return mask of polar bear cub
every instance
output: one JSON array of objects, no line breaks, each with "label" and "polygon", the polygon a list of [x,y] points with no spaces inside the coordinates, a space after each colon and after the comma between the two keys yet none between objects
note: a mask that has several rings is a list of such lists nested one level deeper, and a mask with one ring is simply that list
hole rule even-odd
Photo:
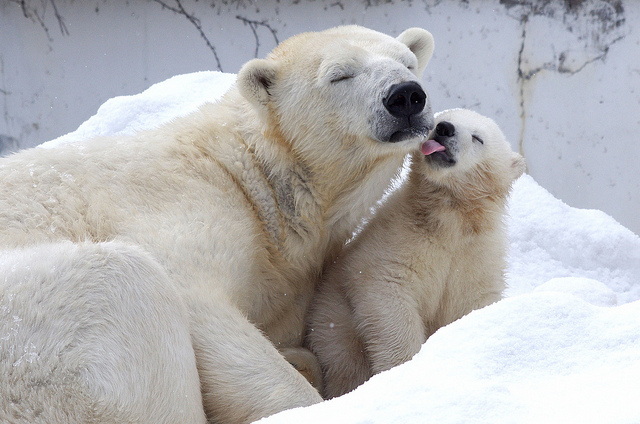
[{"label": "polar bear cub", "polygon": [[436,118],[437,126],[422,147],[422,152],[413,155],[408,179],[391,195],[364,229],[326,270],[308,316],[307,346],[317,355],[324,377],[324,397],[331,398],[349,392],[375,374],[405,362],[418,352],[422,344],[439,328],[474,310],[499,300],[505,287],[504,275],[507,240],[503,218],[511,184],[525,169],[525,160],[511,149],[503,134],[494,121],[470,110],[454,109],[440,113]]}]

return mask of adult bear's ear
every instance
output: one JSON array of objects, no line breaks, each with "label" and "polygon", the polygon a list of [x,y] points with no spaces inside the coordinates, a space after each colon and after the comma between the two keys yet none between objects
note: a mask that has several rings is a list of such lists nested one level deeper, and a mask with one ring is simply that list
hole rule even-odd
[{"label": "adult bear's ear", "polygon": [[246,63],[240,70],[237,76],[237,83],[240,93],[244,97],[257,107],[266,106],[270,99],[270,91],[276,81],[278,65],[274,60],[264,59],[253,59]]},{"label": "adult bear's ear", "polygon": [[409,28],[400,34],[397,38],[397,40],[406,45],[416,56],[418,60],[418,68],[416,74],[420,77],[424,69],[431,58],[434,50],[434,40],[431,33],[421,28]]}]

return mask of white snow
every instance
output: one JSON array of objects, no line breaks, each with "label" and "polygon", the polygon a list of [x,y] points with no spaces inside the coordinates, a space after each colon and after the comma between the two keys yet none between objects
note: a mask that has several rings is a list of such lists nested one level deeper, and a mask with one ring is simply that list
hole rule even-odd
[{"label": "white snow", "polygon": [[235,74],[215,72],[197,72],[195,73],[175,76],[152,86],[140,94],[129,96],[120,96],[107,100],[99,109],[97,113],[82,124],[75,131],[41,145],[45,147],[53,147],[62,143],[81,141],[91,137],[102,136],[131,134],[139,130],[153,128],[174,118],[188,114],[198,108],[203,102],[215,100],[224,94],[235,81]]},{"label": "white snow", "polygon": [[[601,211],[575,209],[553,197],[526,174],[515,183],[510,203],[509,233],[510,241],[507,299],[468,315],[437,331],[410,362],[376,376],[352,393],[314,406],[286,411],[260,421],[264,424],[291,423],[440,423],[640,423],[640,238]],[[99,135],[121,134],[156,126],[176,116],[188,113],[204,101],[217,99],[234,82],[234,76],[215,72],[203,72],[178,76],[153,86],[141,94],[111,99],[74,132],[48,143],[45,147]]]}]

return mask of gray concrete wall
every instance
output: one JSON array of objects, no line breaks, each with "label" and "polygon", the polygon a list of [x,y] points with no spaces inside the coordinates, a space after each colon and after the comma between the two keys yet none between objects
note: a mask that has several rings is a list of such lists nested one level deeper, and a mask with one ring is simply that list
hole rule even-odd
[{"label": "gray concrete wall", "polygon": [[640,127],[640,3],[632,0],[501,0],[366,0],[198,1],[194,0],[84,1],[62,0],[28,0],[23,2],[0,0],[0,151],[32,146],[71,131],[95,112],[100,104],[112,96],[134,94],[173,75],[202,70],[237,72],[242,63],[256,56],[263,56],[281,40],[303,31],[323,29],[334,25],[355,23],[395,35],[410,26],[421,26],[433,32],[437,49],[424,77],[435,110],[467,106],[494,118],[501,125],[514,147],[526,156],[530,174],[548,190],[574,207],[602,209],[639,234],[640,220],[636,215],[640,207],[640,143],[636,142]]}]

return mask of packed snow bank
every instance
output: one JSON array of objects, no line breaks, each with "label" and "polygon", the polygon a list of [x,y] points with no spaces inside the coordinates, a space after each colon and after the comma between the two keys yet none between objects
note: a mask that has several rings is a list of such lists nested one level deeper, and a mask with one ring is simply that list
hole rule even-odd
[{"label": "packed snow bank", "polygon": [[[260,421],[265,424],[296,423],[445,423],[640,423],[640,405],[637,401],[640,385],[640,238],[601,211],[575,209],[553,197],[526,174],[515,183],[510,203],[509,232],[510,240],[507,299],[471,314],[436,332],[410,362],[375,377],[353,392],[339,398],[306,408],[287,411]],[[203,102],[215,100],[231,86],[235,76],[214,71],[178,76],[155,85],[139,95],[115,98],[106,102],[97,113],[74,132],[48,143],[45,147],[104,135],[125,134],[159,125],[175,117],[190,112]]]},{"label": "packed snow bank", "polygon": [[632,232],[601,211],[572,208],[554,197],[541,187],[530,177],[525,175],[514,184],[509,209],[509,232],[511,243],[509,262],[509,289],[506,295],[513,296],[528,292],[551,279],[561,277],[580,277],[598,280],[616,293],[620,304],[640,299],[640,238]]},{"label": "packed snow bank", "polygon": [[137,131],[156,127],[174,118],[185,115],[195,110],[203,103],[207,101],[214,101],[225,93],[236,80],[235,74],[208,71],[175,76],[152,86],[143,92],[136,95],[115,97],[106,101],[99,109],[97,113],[79,126],[77,130],[41,145],[45,147],[53,147],[62,143],[82,141],[92,137],[101,136],[132,134]]},{"label": "packed snow bank", "polygon": [[435,333],[413,360],[390,371],[378,375],[353,392],[337,399],[307,408],[287,411],[260,422],[269,423],[424,423],[630,423],[640,420],[640,407],[637,403],[637,394],[640,387],[640,301],[613,308],[597,307],[568,294],[546,292],[521,295],[474,312]]}]

